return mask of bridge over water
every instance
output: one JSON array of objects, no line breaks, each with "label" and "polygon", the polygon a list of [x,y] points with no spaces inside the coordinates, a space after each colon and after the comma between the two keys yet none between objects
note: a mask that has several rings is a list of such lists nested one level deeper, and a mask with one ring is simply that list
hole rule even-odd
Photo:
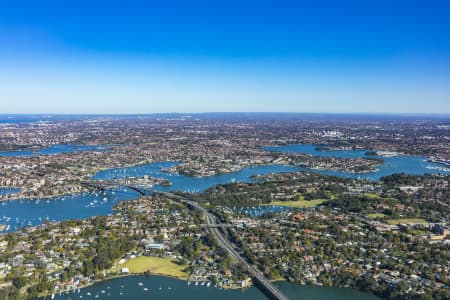
[{"label": "bridge over water", "polygon": [[[267,296],[271,299],[278,300],[288,300],[288,298],[275,286],[255,267],[251,264],[239,254],[230,242],[219,229],[230,225],[221,223],[216,217],[195,201],[191,200],[186,197],[167,192],[162,192],[158,191],[158,193],[178,202],[185,204],[196,210],[202,212],[206,219],[207,224],[202,224],[203,226],[207,226],[215,238],[219,246],[228,252],[230,256],[247,267],[248,272],[252,274],[256,286]],[[99,189],[106,189],[121,186],[131,189],[142,195],[147,195],[152,192],[149,188],[141,187],[138,185],[129,185],[121,184],[118,182],[107,181],[103,182],[95,181],[85,181],[81,184]]]},{"label": "bridge over water", "polygon": [[91,180],[89,181],[82,181],[81,184],[95,189],[102,189],[100,190],[110,189],[118,187],[122,187],[130,189],[135,191],[136,192],[141,195],[148,195],[152,193],[153,193],[152,187],[147,185],[142,184],[142,185],[138,184],[132,185],[134,184],[126,184],[122,183],[119,181],[105,181]]},{"label": "bridge over water", "polygon": [[220,231],[218,228],[221,224],[215,216],[210,213],[203,207],[196,202],[189,199],[185,197],[166,192],[157,192],[169,198],[170,198],[186,204],[202,212],[206,218],[207,222],[211,231],[219,245],[221,247],[227,251],[234,259],[242,263],[247,266],[248,271],[252,274],[255,280],[256,285],[271,299],[282,300],[287,300],[288,298],[261,273],[258,269],[248,262],[237,252],[229,241]]}]

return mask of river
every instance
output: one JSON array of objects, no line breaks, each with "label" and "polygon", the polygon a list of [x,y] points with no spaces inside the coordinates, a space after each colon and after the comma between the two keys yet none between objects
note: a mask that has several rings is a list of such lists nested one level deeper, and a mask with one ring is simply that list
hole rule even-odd
[{"label": "river", "polygon": [[[136,198],[136,192],[123,188],[96,193],[86,193],[49,199],[26,199],[5,201],[0,204],[0,223],[5,224],[8,232],[24,227],[38,225],[46,220],[59,221],[70,219],[78,219],[98,215],[106,215],[112,213],[112,207],[119,202]],[[213,287],[197,286],[187,286],[186,282],[165,277],[153,276],[133,276],[106,281],[84,289],[79,293],[64,294],[55,298],[58,299],[87,299],[93,298],[98,294],[99,298],[112,299],[172,299],[244,299],[248,300],[265,298],[255,287],[243,290],[224,291]],[[144,165],[100,171],[92,179],[118,179],[128,177],[142,177],[146,175],[166,179],[171,182],[172,186],[155,186],[154,190],[177,190],[189,192],[201,192],[214,185],[235,182],[248,182],[253,181],[252,176],[271,173],[289,172],[302,170],[296,167],[283,165],[270,165],[247,167],[237,172],[222,174],[208,177],[198,178],[165,172],[160,169],[172,166],[178,162],[161,162]],[[448,170],[437,164],[427,162],[425,158],[417,156],[382,157],[386,161],[377,172],[362,174],[328,171],[317,171],[323,174],[377,180],[382,176],[397,173],[419,174],[432,173],[450,174]],[[376,300],[375,296],[366,294],[350,289],[304,286],[285,282],[281,282],[276,285],[291,299],[317,299],[350,300],[355,299]],[[314,155],[344,157],[344,158],[365,157],[365,151],[316,151],[314,145],[291,145],[286,146],[266,148],[272,151],[304,153]],[[60,150],[68,152],[90,150],[104,150],[95,148],[89,149],[77,147],[73,148],[59,148],[52,147],[40,150],[39,155],[54,154]],[[9,156],[26,155],[33,155],[37,152],[29,153],[12,151]],[[143,286],[139,287],[137,282],[143,282]],[[144,287],[148,287],[148,291],[144,291]]]},{"label": "river", "polygon": [[354,173],[341,171],[321,170],[313,170],[316,172],[326,175],[362,179],[367,179],[373,181],[379,180],[381,177],[399,173],[418,175],[429,174],[450,174],[450,169],[440,164],[436,163],[428,162],[426,158],[421,156],[405,155],[401,155],[389,157],[373,156],[366,155],[366,150],[342,150],[320,151],[316,150],[316,145],[308,144],[290,144],[292,145],[270,147],[266,147],[264,150],[288,153],[301,153],[316,156],[330,157],[347,158],[378,158],[384,160],[384,163],[373,172],[363,173]]},{"label": "river", "polygon": [[[27,199],[3,201],[0,205],[0,223],[6,226],[4,232],[17,230],[22,227],[34,226],[42,223],[46,220],[59,221],[70,219],[78,219],[93,216],[110,214],[114,205],[121,201],[133,199],[138,196],[133,190],[123,189],[110,190],[103,193],[86,193],[48,199]],[[165,172],[161,169],[172,166],[179,162],[160,162],[123,168],[110,169],[101,171],[94,175],[92,179],[99,179],[108,180],[129,177],[142,177],[146,175],[169,180],[173,184],[169,186],[154,186],[154,190],[166,191],[175,190],[189,192],[201,192],[214,185],[235,182],[253,182],[252,176],[273,173],[298,171],[303,169],[294,166],[280,165],[266,165],[246,167],[240,171],[199,178]],[[449,169],[438,164],[427,162],[425,158],[418,156],[397,156],[393,157],[381,157],[386,161],[376,172],[357,174],[339,171],[329,171],[325,170],[315,171],[322,174],[356,178],[364,178],[377,181],[380,177],[396,173],[418,174],[433,173],[450,174]],[[317,151],[314,145],[287,145],[289,146],[271,147],[265,149],[274,151],[304,153],[323,156],[333,156],[347,158],[357,158],[366,157],[364,150],[327,151]],[[67,151],[79,149],[80,145],[67,148],[51,148],[58,150]]]},{"label": "river", "polygon": [[[60,300],[91,299],[107,299],[114,300],[125,299],[142,300],[146,299],[165,300],[185,299],[208,300],[212,299],[219,300],[231,299],[236,300],[256,300],[267,298],[257,288],[253,287],[235,290],[221,290],[212,286],[211,287],[190,285],[188,286],[186,281],[160,276],[143,276],[133,276],[118,278],[102,282],[83,289],[79,292],[71,292],[67,294],[56,295],[55,299]],[[309,286],[304,286],[295,283],[281,282],[274,283],[291,300],[303,300],[307,299],[322,300],[380,300],[376,296],[358,291],[353,289],[329,287]]]}]

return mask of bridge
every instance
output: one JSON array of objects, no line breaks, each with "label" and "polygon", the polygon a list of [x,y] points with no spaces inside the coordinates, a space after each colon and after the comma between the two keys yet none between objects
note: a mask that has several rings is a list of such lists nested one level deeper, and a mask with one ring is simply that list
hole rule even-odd
[{"label": "bridge", "polygon": [[229,241],[219,230],[218,228],[221,224],[216,217],[207,211],[206,209],[196,202],[182,196],[167,192],[158,192],[158,193],[187,205],[203,213],[206,218],[207,224],[209,227],[219,246],[228,252],[235,260],[244,264],[253,276],[256,284],[270,299],[281,300],[287,300],[288,298],[275,286],[255,267],[244,259],[233,247]]},{"label": "bridge", "polygon": [[134,185],[121,183],[120,181],[107,181],[92,180],[88,181],[82,181],[81,184],[92,188],[97,189],[104,190],[118,187],[122,187],[130,189],[136,192],[140,195],[144,196],[153,193],[153,192],[149,186],[143,185]]},{"label": "bridge", "polygon": [[[219,246],[226,251],[237,261],[244,264],[247,268],[248,272],[253,276],[256,285],[269,299],[280,300],[288,300],[288,298],[275,286],[255,267],[251,264],[238,253],[227,238],[222,233],[219,229],[229,226],[228,224],[224,224],[219,221],[216,216],[210,213],[198,203],[183,196],[177,195],[169,192],[156,191],[154,192],[167,197],[168,198],[177,201],[203,213],[206,219],[206,224],[202,224],[203,226],[207,226],[215,238]],[[149,188],[143,188],[138,185],[128,185],[113,181],[83,181],[82,184],[97,189],[106,189],[121,186],[131,189],[142,195],[147,195],[152,192]]]}]

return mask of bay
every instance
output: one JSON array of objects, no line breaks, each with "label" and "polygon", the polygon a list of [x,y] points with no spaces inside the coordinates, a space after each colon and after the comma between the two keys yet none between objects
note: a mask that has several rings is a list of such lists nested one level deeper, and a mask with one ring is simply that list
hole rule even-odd
[{"label": "bay", "polygon": [[[139,196],[135,191],[125,188],[119,188],[93,193],[84,193],[52,198],[7,200],[0,202],[0,224],[6,225],[3,232],[15,231],[21,228],[39,225],[47,221],[60,221],[72,219],[80,219],[100,215],[106,215],[112,213],[113,206],[119,202],[138,198]],[[169,186],[157,185],[152,189],[162,191],[175,190],[189,192],[200,192],[214,185],[233,182],[251,182],[253,175],[272,173],[287,172],[298,170],[296,167],[280,165],[271,165],[248,167],[236,172],[222,174],[214,176],[198,178],[165,172],[160,169],[172,166],[178,162],[161,162],[124,168],[110,169],[98,172],[93,178],[107,180],[131,177],[141,177],[147,175],[170,180],[173,184]]]},{"label": "bay", "polygon": [[312,171],[325,175],[344,177],[348,178],[363,179],[374,181],[378,180],[384,176],[401,173],[416,175],[433,174],[450,174],[450,169],[440,164],[427,161],[426,157],[410,155],[401,155],[389,157],[373,156],[366,155],[367,150],[341,150],[319,151],[316,149],[317,145],[309,144],[293,144],[289,145],[283,146],[266,147],[265,150],[270,151],[289,153],[299,153],[308,154],[314,156],[346,158],[378,158],[384,160],[384,163],[373,172],[361,173],[354,173],[342,171],[324,170],[312,170]]},{"label": "bay", "polygon": [[0,196],[3,195],[8,195],[15,194],[21,191],[21,189],[20,188],[8,187],[0,187]]},{"label": "bay", "polygon": [[[185,299],[208,300],[213,299],[217,300],[234,299],[251,300],[268,299],[265,295],[255,287],[233,290],[221,290],[212,286],[210,287],[192,284],[188,286],[186,281],[160,276],[130,276],[104,281],[80,290],[80,292],[75,291],[60,295],[56,294],[54,299],[61,300],[90,299],[108,299],[112,300],[127,299],[139,300],[150,299],[162,299],[166,300]],[[343,288],[312,286],[304,286],[296,283],[278,282],[274,284],[291,300],[302,300],[306,299],[323,300],[376,300],[380,298],[370,294],[363,293],[353,289]]]},{"label": "bay", "polygon": [[[129,189],[107,190],[104,195],[93,193],[87,193],[49,199],[26,199],[3,201],[0,206],[0,224],[6,225],[4,232],[18,230],[19,228],[39,225],[46,220],[57,221],[84,218],[99,215],[106,215],[112,213],[112,207],[121,201],[133,199],[138,197],[137,193]],[[160,191],[180,191],[194,193],[203,191],[215,185],[236,182],[254,182],[252,176],[273,173],[290,172],[306,170],[298,167],[283,165],[266,165],[245,167],[239,171],[204,177],[192,177],[163,171],[162,169],[174,166],[180,162],[158,162],[142,165],[104,170],[94,175],[92,179],[105,180],[121,179],[129,177],[142,177],[146,175],[171,181],[171,186],[155,185],[152,189]],[[381,157],[386,162],[375,172],[356,174],[342,171],[320,170],[312,170],[321,174],[362,179],[377,180],[383,176],[399,173],[414,174],[424,174],[429,173],[450,174],[449,170],[441,165],[429,162],[424,157],[416,156],[397,156],[393,157]],[[317,151],[315,145],[298,144],[293,145],[265,148],[269,151],[294,152],[322,156],[348,158],[361,158],[366,157],[365,150],[351,150]]]}]

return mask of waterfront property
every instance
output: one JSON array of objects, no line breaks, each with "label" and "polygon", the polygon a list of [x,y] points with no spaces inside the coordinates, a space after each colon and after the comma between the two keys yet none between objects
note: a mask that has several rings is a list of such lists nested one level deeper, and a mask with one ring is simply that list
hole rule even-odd
[{"label": "waterfront property", "polygon": [[[23,227],[39,225],[46,220],[60,221],[61,220],[107,214],[111,212],[112,206],[119,201],[133,198],[137,195],[132,191],[107,191],[102,197],[97,194],[82,194],[51,199],[9,201],[0,203],[2,208],[0,216],[0,223],[5,225],[5,231],[11,231]],[[215,185],[220,184],[238,182],[254,182],[253,176],[276,173],[299,171],[302,168],[286,165],[266,165],[242,168],[240,171],[198,178],[163,171],[179,163],[177,162],[160,162],[123,168],[117,168],[100,171],[94,175],[92,179],[103,180],[112,180],[130,177],[140,177],[149,176],[168,180],[172,185],[155,185],[153,190],[168,191],[201,192]],[[385,162],[376,173],[357,174],[337,171],[313,170],[316,172],[326,175],[376,180],[383,176],[395,173],[417,174],[432,173],[450,174],[447,169],[435,169],[436,164],[428,162],[423,158],[415,156],[397,156],[384,158]],[[356,150],[334,151],[330,153],[326,151],[316,151],[313,145],[280,146],[269,150],[286,151],[309,151],[314,154],[319,153],[323,155],[341,155],[345,157],[353,156],[357,157],[364,156],[366,152]]]},{"label": "waterfront property", "polygon": [[401,173],[417,175],[430,174],[450,174],[450,169],[441,164],[429,162],[426,157],[409,155],[379,156],[373,156],[365,150],[317,150],[318,145],[306,144],[292,144],[292,145],[269,147],[265,148],[265,150],[285,153],[301,153],[314,156],[333,157],[349,159],[350,158],[372,158],[376,157],[383,160],[385,162],[373,172],[361,173],[356,173],[333,170],[313,170],[319,173],[326,175],[346,177],[360,179],[379,180],[381,177]]},{"label": "waterfront property", "polygon": [[[56,294],[55,300],[80,299],[80,295],[85,299],[95,298],[98,294],[100,299],[107,299],[116,300],[125,299],[142,300],[146,299],[167,300],[189,299],[206,300],[214,299],[221,300],[227,299],[248,300],[258,300],[266,298],[257,288],[253,287],[242,290],[223,290],[213,286],[189,284],[185,281],[159,276],[131,276],[102,282],[78,291],[70,291],[69,293],[60,295]],[[305,286],[293,283],[281,282],[277,282],[276,285],[281,290],[292,300],[314,299],[317,300],[377,300],[378,298],[370,294],[360,292],[352,289],[325,287]]]}]

